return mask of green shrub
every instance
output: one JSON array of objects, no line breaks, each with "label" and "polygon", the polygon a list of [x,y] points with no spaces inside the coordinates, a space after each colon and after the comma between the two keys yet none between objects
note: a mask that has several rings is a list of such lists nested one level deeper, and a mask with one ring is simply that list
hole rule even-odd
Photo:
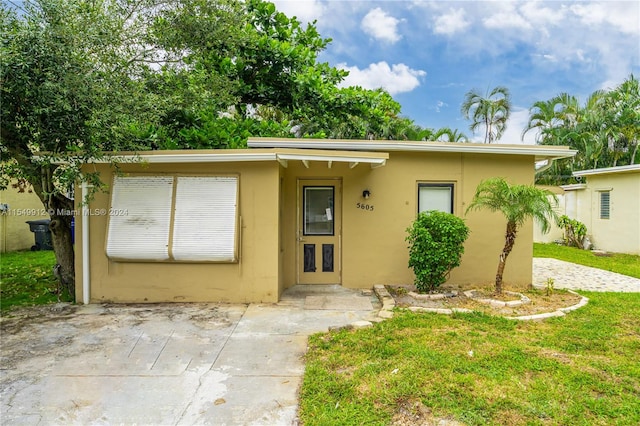
[{"label": "green shrub", "polygon": [[452,214],[436,211],[431,211],[420,213],[412,225],[407,229],[408,235],[406,240],[409,244],[409,267],[413,269],[415,276],[415,285],[420,292],[428,292],[434,290],[446,281],[451,270],[459,265],[464,249],[463,245],[468,236],[469,230],[462,219]]},{"label": "green shrub", "polygon": [[559,218],[557,223],[559,227],[564,228],[564,241],[565,245],[572,247],[576,247],[582,249],[584,248],[583,242],[586,235],[587,229],[585,225],[577,220],[571,219],[568,216],[564,215]]}]

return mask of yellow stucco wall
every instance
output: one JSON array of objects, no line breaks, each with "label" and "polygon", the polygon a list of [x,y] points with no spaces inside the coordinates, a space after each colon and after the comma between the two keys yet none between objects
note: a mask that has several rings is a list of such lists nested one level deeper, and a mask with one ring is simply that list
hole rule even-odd
[{"label": "yellow stucco wall", "polygon": [[[372,170],[368,165],[362,164],[351,170],[346,163],[333,164],[330,170],[325,162],[311,162],[308,169],[299,162],[291,162],[284,173],[285,215],[283,232],[285,265],[284,278],[286,288],[296,283],[296,227],[298,222],[296,204],[297,179],[302,178],[325,178],[334,177],[342,179],[343,195],[341,260],[342,268],[342,285],[352,288],[370,288],[375,284],[414,282],[412,272],[407,266],[408,252],[405,240],[406,230],[417,215],[418,182],[443,182],[455,184],[455,214],[461,216],[473,197],[477,184],[483,179],[495,176],[503,176],[513,183],[533,184],[533,159],[519,156],[503,156],[433,153],[410,153],[392,152],[386,166]],[[501,215],[482,212],[472,212],[465,218],[471,230],[461,266],[452,272],[449,284],[470,287],[493,282],[500,252],[503,246],[506,223]],[[532,252],[532,226],[528,223],[520,230],[515,248],[507,262],[505,280],[508,286],[521,287],[531,284]],[[357,202],[365,202],[374,207],[373,212],[357,208]],[[371,197],[366,201],[361,197],[364,189],[371,190]]]},{"label": "yellow stucco wall", "polygon": [[[120,167],[124,173],[175,173],[211,175],[237,173],[239,177],[240,259],[237,263],[218,264],[212,263],[174,263],[118,262],[109,260],[106,255],[107,215],[89,216],[90,260],[90,302],[187,302],[214,301],[235,303],[254,302],[276,302],[279,296],[278,225],[278,164],[274,162],[249,163],[146,165],[127,164]],[[76,216],[76,275],[77,279],[76,292],[77,300],[83,300],[82,272],[83,264],[82,237],[84,216]],[[92,210],[109,209],[110,193],[98,193],[88,207]],[[111,182],[113,174],[108,165],[93,165],[101,174],[104,182]]]},{"label": "yellow stucco wall", "polygon": [[35,220],[48,219],[49,217],[42,203],[36,194],[27,192],[21,193],[10,185],[14,183],[13,180],[7,189],[0,191],[0,204],[8,204],[8,211],[0,213],[0,252],[7,252],[21,250],[29,250],[34,244],[34,234],[30,231],[29,226],[24,222]]},{"label": "yellow stucco wall", "polygon": [[[406,230],[417,216],[418,182],[454,183],[454,213],[464,218],[471,229],[461,267],[453,270],[448,284],[465,288],[493,283],[500,253],[504,244],[505,220],[499,213],[473,212],[465,216],[464,212],[481,180],[496,176],[506,177],[511,183],[533,184],[534,160],[532,156],[450,153],[390,152],[386,166],[374,169],[363,163],[352,169],[348,162],[335,161],[329,169],[327,161],[310,161],[308,169],[298,160],[289,161],[286,168],[274,161],[191,164],[123,164],[122,171],[126,173],[163,174],[237,174],[239,178],[239,214],[241,218],[240,261],[232,264],[119,262],[108,259],[105,252],[108,217],[104,215],[89,216],[90,302],[128,302],[213,301],[237,303],[277,301],[283,290],[297,283],[298,179],[336,179],[341,185],[342,224],[338,262],[341,266],[341,285],[351,288],[370,288],[375,284],[414,282],[412,271],[407,267],[408,251],[405,240]],[[533,229],[529,222],[519,232],[515,247],[508,260],[504,277],[507,288],[521,288],[531,283]],[[76,216],[76,252],[77,300],[83,300],[83,277],[82,216]],[[93,211],[109,208],[110,196],[109,192],[97,194],[88,207]],[[103,181],[110,183],[114,175],[109,165],[90,165],[102,174]],[[358,208],[357,203],[366,203],[374,209],[365,210]],[[362,198],[364,188],[372,192],[368,201]]]},{"label": "yellow stucco wall", "polygon": [[[586,226],[595,248],[607,251],[636,254],[640,254],[640,172],[636,171],[632,173],[618,173],[587,176],[587,188],[576,195],[581,198],[580,206],[582,210],[579,216]],[[610,219],[600,219],[600,194],[601,190],[610,190]]]}]

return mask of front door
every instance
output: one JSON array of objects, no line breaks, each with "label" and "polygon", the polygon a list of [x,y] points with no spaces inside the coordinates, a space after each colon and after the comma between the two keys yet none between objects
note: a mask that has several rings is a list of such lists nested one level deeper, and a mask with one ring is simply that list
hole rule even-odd
[{"label": "front door", "polygon": [[298,180],[298,228],[297,232],[298,246],[298,284],[341,284],[340,260],[341,224],[341,180]]}]

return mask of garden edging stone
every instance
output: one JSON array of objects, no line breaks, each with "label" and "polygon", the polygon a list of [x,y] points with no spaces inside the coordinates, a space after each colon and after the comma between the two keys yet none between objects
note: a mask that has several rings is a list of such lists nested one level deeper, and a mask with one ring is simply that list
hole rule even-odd
[{"label": "garden edging stone", "polygon": [[[506,319],[523,321],[530,320],[540,320],[553,317],[559,317],[564,316],[568,313],[584,306],[588,303],[589,299],[571,290],[566,290],[570,293],[581,297],[581,301],[574,305],[556,310],[552,312],[532,315],[518,316],[505,316]],[[392,318],[394,310],[396,306],[395,301],[384,285],[379,284],[374,286],[374,292],[382,303],[382,307],[377,315],[382,318]],[[414,312],[427,312],[450,315],[454,313],[470,313],[474,311],[463,308],[438,308],[416,307],[410,307],[408,308],[401,308]],[[475,300],[490,304],[492,306],[496,307],[513,306],[506,303],[509,303],[490,299],[476,299]],[[516,302],[515,306],[530,302],[529,298],[519,293],[513,293],[521,296],[521,300]],[[466,293],[472,293],[472,291],[464,292],[467,297],[473,298]]]}]

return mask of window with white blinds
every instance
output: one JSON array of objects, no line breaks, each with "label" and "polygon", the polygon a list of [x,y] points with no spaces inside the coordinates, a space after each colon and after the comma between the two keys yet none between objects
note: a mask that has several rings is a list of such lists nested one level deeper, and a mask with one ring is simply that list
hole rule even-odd
[{"label": "window with white blinds", "polygon": [[172,251],[175,260],[224,261],[230,262],[235,260],[237,180],[235,177],[177,177],[177,182]]},{"label": "window with white blinds", "polygon": [[600,219],[610,219],[610,192],[608,191],[601,191],[600,194]]},{"label": "window with white blinds", "polygon": [[223,262],[236,262],[238,177],[232,176],[129,176],[115,178],[112,189],[111,210],[128,214],[110,216],[107,239],[107,256],[116,260]]},{"label": "window with white blinds", "polygon": [[115,177],[112,188],[111,201],[111,210],[125,213],[109,216],[107,247],[106,251],[108,257],[116,259],[144,260],[161,261],[169,259],[169,239],[173,185],[173,177],[167,176],[134,176],[130,177]]},{"label": "window with white blinds", "polygon": [[450,213],[453,213],[453,184],[429,183],[418,183],[418,213],[434,210]]}]

